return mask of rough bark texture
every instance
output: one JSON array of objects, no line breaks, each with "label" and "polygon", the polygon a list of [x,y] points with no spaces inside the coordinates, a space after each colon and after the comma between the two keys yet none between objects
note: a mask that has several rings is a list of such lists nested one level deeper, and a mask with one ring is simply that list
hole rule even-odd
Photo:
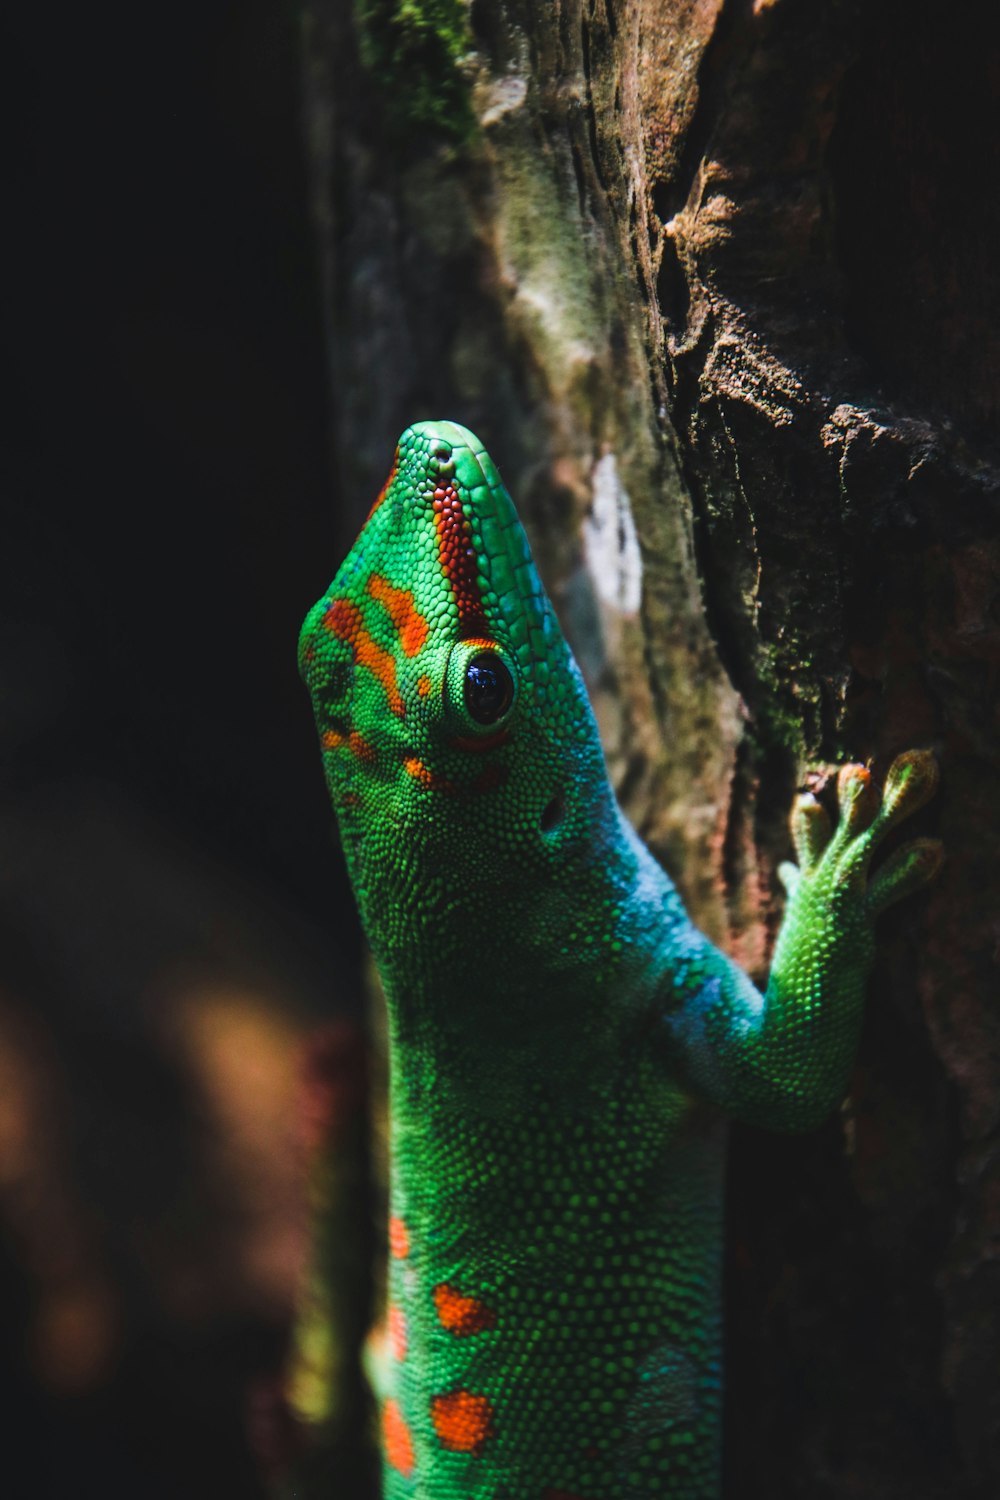
[{"label": "rough bark texture", "polygon": [[843,1118],[804,1140],[736,1132],[731,1169],[727,1495],[925,1499],[995,1495],[1000,1477],[1000,1125],[996,836],[1000,799],[995,680],[1000,656],[1000,473],[992,430],[1000,403],[998,139],[993,115],[1000,57],[983,9],[950,20],[926,2],[842,0],[426,0],[307,0],[307,121],[328,293],[333,419],[350,537],[381,484],[398,431],[417,417],[451,416],[478,431],[501,466],[592,691],[615,784],[631,818],[677,880],[696,919],[753,970],[765,965],[790,793],[807,764],[937,746],[944,789],[926,824],[945,839],[949,862],[935,889],[886,921],[861,1058]]}]

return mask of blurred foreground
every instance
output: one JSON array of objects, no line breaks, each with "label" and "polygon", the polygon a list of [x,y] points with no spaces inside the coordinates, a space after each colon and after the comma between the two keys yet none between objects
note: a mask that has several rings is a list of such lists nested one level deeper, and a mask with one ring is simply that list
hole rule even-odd
[{"label": "blurred foreground", "polygon": [[0,1378],[3,1497],[259,1497],[260,1393],[277,1379],[304,1249],[304,1158],[298,1073],[303,1042],[320,1022],[357,1011],[359,946],[346,881],[339,868],[308,704],[294,672],[298,622],[334,570],[339,547],[328,464],[322,314],[300,128],[297,16],[273,1],[182,3],[168,10],[24,8],[7,18],[9,137],[19,149],[10,189],[8,368],[15,379],[3,452],[0,596]]}]

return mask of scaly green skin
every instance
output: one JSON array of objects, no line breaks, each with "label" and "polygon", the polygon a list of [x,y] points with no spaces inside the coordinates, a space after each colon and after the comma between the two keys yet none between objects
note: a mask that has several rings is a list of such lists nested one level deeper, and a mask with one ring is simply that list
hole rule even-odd
[{"label": "scaly green skin", "polygon": [[[840,1100],[855,1047],[876,911],[934,873],[938,847],[921,840],[902,849],[869,883],[867,863],[886,830],[930,796],[937,772],[931,755],[914,751],[893,764],[882,806],[861,766],[840,775],[841,820],[834,835],[813,799],[800,799],[793,822],[801,868],[784,872],[790,895],[765,996],[690,924],[673,886],[625,821],[611,792],[587,695],[494,464],[471,433],[451,422],[422,422],[402,435],[390,479],[328,593],[307,616],[301,639],[301,670],[313,697],[329,783],[354,889],[388,997],[390,1038],[391,1200],[390,1319],[377,1364],[388,1500],[645,1500],[652,1495],[702,1500],[719,1494],[721,1209],[724,1114],[783,1130],[812,1127]],[[476,658],[505,663],[515,694],[493,723],[483,723]]]}]

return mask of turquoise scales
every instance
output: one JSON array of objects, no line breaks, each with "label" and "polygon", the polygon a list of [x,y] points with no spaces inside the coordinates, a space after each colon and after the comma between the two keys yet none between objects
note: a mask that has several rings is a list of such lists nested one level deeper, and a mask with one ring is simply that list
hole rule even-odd
[{"label": "turquoise scales", "polygon": [[869,879],[869,859],[888,829],[926,801],[936,781],[933,757],[913,751],[893,763],[881,802],[864,768],[846,766],[839,777],[840,821],[833,833],[818,803],[800,798],[792,820],[799,867],[784,868],[788,900],[765,996],[691,925],[672,885],[621,815],[610,788],[587,695],[495,466],[471,432],[451,422],[420,422],[403,433],[389,480],[329,591],[306,618],[300,648],[353,887],[389,999],[392,1216],[390,1302],[379,1380],[388,1500],[624,1500],[658,1496],[703,1500],[719,1494],[721,1208],[725,1114],[780,1129],[808,1129],[839,1102],[854,1052],[877,912],[934,873],[939,847],[923,839],[902,847]]}]

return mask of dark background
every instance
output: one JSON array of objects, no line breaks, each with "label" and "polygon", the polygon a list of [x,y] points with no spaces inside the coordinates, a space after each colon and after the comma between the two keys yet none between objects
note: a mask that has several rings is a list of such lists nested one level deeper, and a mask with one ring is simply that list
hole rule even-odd
[{"label": "dark background", "polygon": [[300,121],[298,14],[279,0],[202,0],[165,7],[22,7],[5,25],[7,311],[0,672],[0,1398],[4,1496],[250,1496],[262,1493],[247,1439],[247,1403],[280,1362],[301,1245],[301,1155],[294,1118],[300,1051],[317,1020],[357,1005],[359,948],[346,879],[334,843],[308,704],[294,671],[297,629],[342,552],[329,464],[322,309]]}]

